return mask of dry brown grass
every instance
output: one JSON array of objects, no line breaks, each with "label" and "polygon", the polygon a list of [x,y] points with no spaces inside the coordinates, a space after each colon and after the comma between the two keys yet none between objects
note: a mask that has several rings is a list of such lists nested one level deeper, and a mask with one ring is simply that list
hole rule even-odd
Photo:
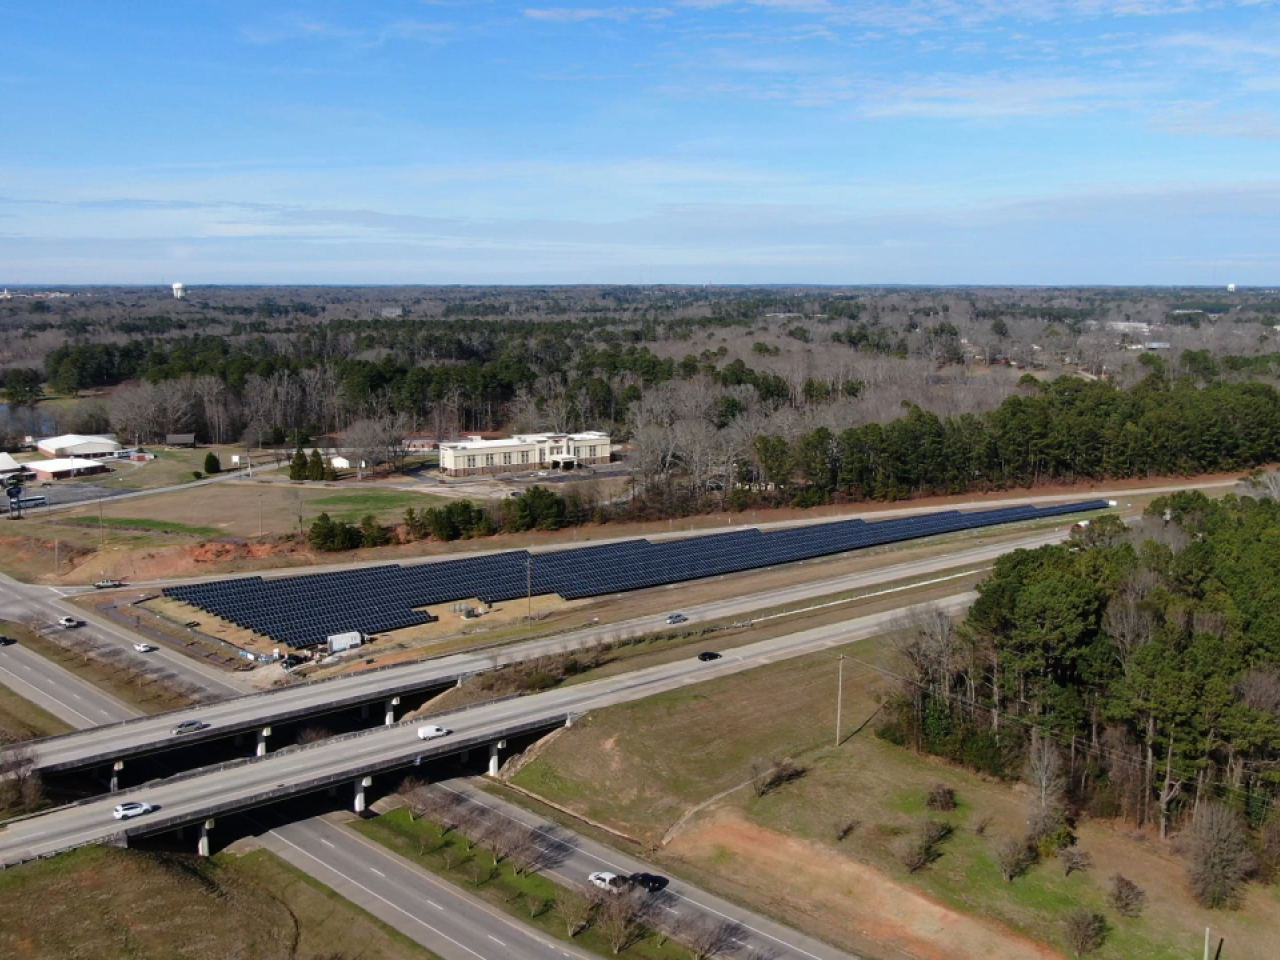
[{"label": "dry brown grass", "polygon": [[172,958],[176,960],[226,960],[240,957],[255,960],[291,960],[335,952],[370,960],[426,960],[432,956],[271,855],[261,851],[238,859],[221,857],[212,860],[93,847],[48,860],[38,861],[0,873],[0,956],[16,960]]}]

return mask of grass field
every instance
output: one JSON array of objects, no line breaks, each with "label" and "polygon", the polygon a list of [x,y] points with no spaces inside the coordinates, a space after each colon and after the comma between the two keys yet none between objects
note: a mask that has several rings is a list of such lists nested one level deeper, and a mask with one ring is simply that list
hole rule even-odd
[{"label": "grass field", "polygon": [[[453,832],[442,833],[428,821],[412,819],[408,810],[400,808],[374,819],[355,823],[356,830],[409,860],[424,866],[521,921],[555,938],[605,957],[615,956],[605,937],[592,926],[571,939],[566,936],[565,923],[553,913],[552,907],[556,899],[565,895],[565,889],[541,875],[519,876],[505,860],[491,870],[492,857],[479,846],[469,850],[461,837]],[[689,954],[685,949],[655,934],[649,934],[617,955],[638,960],[688,960]]]},{"label": "grass field", "polygon": [[[882,742],[871,732],[880,699],[892,681],[882,671],[893,659],[887,643],[878,640],[787,662],[591,714],[565,732],[514,777],[515,784],[636,838],[644,845],[661,844],[669,829],[694,808],[730,790],[674,833],[658,858],[721,891],[804,926],[814,914],[853,915],[876,883],[918,891],[947,906],[1062,949],[1064,916],[1077,905],[1107,913],[1111,935],[1097,956],[1114,960],[1182,960],[1201,942],[1206,925],[1228,938],[1228,956],[1266,957],[1280,938],[1280,895],[1275,887],[1253,889],[1244,910],[1228,913],[1203,911],[1186,894],[1180,860],[1166,845],[1132,836],[1124,826],[1084,821],[1078,828],[1081,847],[1094,857],[1093,870],[1066,878],[1057,862],[1044,863],[1012,884],[1003,883],[990,852],[993,837],[1022,834],[1026,816],[1018,790]],[[894,856],[894,843],[923,816],[925,792],[939,780],[957,790],[962,805],[948,818],[956,829],[936,864],[910,875]],[[1140,883],[1150,904],[1139,919],[1120,918],[1103,907],[1107,883],[1116,871]],[[790,757],[807,771],[799,780],[759,798],[749,786],[755,770],[779,758]],[[845,661],[842,744],[835,747],[836,656],[841,652],[854,659]],[[832,926],[827,937],[838,940],[856,921]],[[794,911],[780,907],[789,893],[802,890]],[[851,822],[856,827],[841,841],[836,831]],[[986,817],[991,825],[981,837],[974,828]],[[792,860],[778,855],[794,844]],[[847,939],[850,950],[866,945]]]},{"label": "grass field", "polygon": [[193,449],[166,449],[159,447],[146,447],[148,451],[155,454],[155,460],[143,463],[120,461],[112,464],[116,470],[108,485],[113,488],[136,490],[152,489],[192,482],[196,471],[204,472],[206,455],[212,451],[218,456],[224,470],[233,470],[231,456],[238,454],[244,457],[244,447],[220,446],[203,446]]},{"label": "grass field", "polygon": [[65,855],[0,872],[0,955],[10,960],[52,960],[71,957],[98,960],[225,960],[238,957],[256,960],[304,960],[332,954],[367,960],[431,960],[435,956],[270,854],[259,851],[240,858],[222,855],[210,860],[90,846]]},{"label": "grass field", "polygon": [[22,740],[68,732],[74,728],[63,721],[15,693],[6,686],[0,685],[0,740]]},{"label": "grass field", "polygon": [[22,645],[78,676],[107,693],[147,714],[157,713],[190,705],[191,700],[153,682],[144,682],[140,675],[117,670],[100,661],[79,656],[74,652],[38,635],[23,625],[0,620],[0,631],[15,637]]},{"label": "grass field", "polygon": [[385,518],[389,515],[398,520],[402,518],[404,510],[409,507],[420,509],[446,502],[442,498],[401,490],[361,490],[350,492],[314,496],[308,500],[308,507],[318,512],[328,512],[332,518],[354,521],[369,513]]},{"label": "grass field", "polygon": [[214,527],[189,525],[177,522],[135,517],[106,516],[100,517],[86,515],[68,518],[64,523],[96,529],[100,527],[110,528],[114,530],[134,530],[167,534],[178,534],[188,536],[213,537],[220,536],[222,531]]}]

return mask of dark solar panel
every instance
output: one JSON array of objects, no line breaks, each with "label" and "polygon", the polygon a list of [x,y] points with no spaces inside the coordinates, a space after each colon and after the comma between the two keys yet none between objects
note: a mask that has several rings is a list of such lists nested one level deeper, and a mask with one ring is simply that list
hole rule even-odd
[{"label": "dark solar panel", "polygon": [[556,593],[569,600],[679,582],[837,554],[867,547],[1001,524],[1100,509],[1109,505],[1104,499],[1039,507],[1019,506],[964,513],[954,510],[874,521],[844,520],[766,532],[753,528],[660,542],[638,539],[531,555],[521,550],[412,566],[386,565],[336,572],[267,579],[252,577],[165,588],[164,593],[296,649],[321,644],[330,634],[353,630],[377,633],[434,621],[430,613],[415,608],[474,598],[493,603],[536,594]]}]

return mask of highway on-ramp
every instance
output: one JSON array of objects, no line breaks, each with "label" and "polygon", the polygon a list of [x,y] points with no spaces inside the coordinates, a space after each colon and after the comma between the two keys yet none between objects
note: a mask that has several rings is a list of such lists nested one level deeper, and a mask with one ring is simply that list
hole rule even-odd
[{"label": "highway on-ramp", "polygon": [[[721,660],[705,663],[691,658],[524,697],[482,704],[443,717],[440,722],[454,728],[451,737],[427,742],[417,740],[415,724],[400,724],[328,740],[153,783],[9,824],[0,834],[0,863],[13,863],[112,838],[121,832],[143,834],[199,821],[333,785],[348,783],[371,773],[410,768],[418,757],[441,756],[565,722],[568,718],[598,708],[642,698],[880,634],[910,612],[910,608],[867,616],[751,644],[727,652]],[[112,819],[111,808],[122,800],[140,800],[159,806],[155,812],[124,824]],[[976,597],[971,591],[942,600],[936,605],[958,614]]]}]

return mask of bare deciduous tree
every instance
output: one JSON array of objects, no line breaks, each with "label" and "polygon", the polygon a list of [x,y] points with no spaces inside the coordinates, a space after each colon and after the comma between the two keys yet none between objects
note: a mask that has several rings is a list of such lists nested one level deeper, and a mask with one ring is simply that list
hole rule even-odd
[{"label": "bare deciduous tree", "polygon": [[1003,879],[1007,882],[1011,882],[1027,870],[1034,861],[1034,854],[1028,844],[1023,840],[1011,837],[1004,837],[995,842],[994,849],[994,854]]},{"label": "bare deciduous tree", "polygon": [[613,954],[617,955],[644,937],[646,931],[645,918],[645,911],[642,903],[631,894],[622,893],[609,896],[600,905],[595,924],[600,933],[604,936]]},{"label": "bare deciduous tree", "polygon": [[1209,908],[1229,907],[1238,901],[1246,881],[1256,868],[1257,862],[1249,844],[1246,828],[1239,814],[1225,805],[1212,801],[1201,804],[1193,817],[1188,846],[1188,876],[1193,894],[1200,903]]},{"label": "bare deciduous tree", "polygon": [[598,900],[586,897],[570,892],[564,892],[557,896],[553,909],[557,917],[565,924],[566,934],[569,938],[575,937],[590,924],[598,905]]},{"label": "bare deciduous tree", "polygon": [[1092,859],[1090,854],[1075,847],[1071,846],[1059,850],[1056,855],[1063,866],[1065,876],[1069,876],[1074,872],[1084,872],[1092,866]]},{"label": "bare deciduous tree", "polygon": [[674,933],[674,938],[684,945],[690,952],[692,960],[712,960],[732,953],[742,937],[743,931],[740,925],[728,920],[718,921],[712,917],[699,914],[678,925]]},{"label": "bare deciduous tree", "polygon": [[1074,955],[1078,957],[1094,952],[1101,947],[1105,939],[1106,931],[1105,919],[1101,915],[1080,907],[1069,914],[1066,921],[1065,938]]},{"label": "bare deciduous tree", "polygon": [[1118,913],[1127,917],[1136,917],[1140,915],[1145,905],[1146,894],[1137,884],[1120,874],[1116,874],[1111,877],[1111,884],[1107,899],[1112,908]]},{"label": "bare deciduous tree", "polygon": [[1055,831],[1063,819],[1066,782],[1061,759],[1056,744],[1033,728],[1025,771],[1025,779],[1030,789],[1028,797],[1028,813],[1029,833],[1035,841]]}]

